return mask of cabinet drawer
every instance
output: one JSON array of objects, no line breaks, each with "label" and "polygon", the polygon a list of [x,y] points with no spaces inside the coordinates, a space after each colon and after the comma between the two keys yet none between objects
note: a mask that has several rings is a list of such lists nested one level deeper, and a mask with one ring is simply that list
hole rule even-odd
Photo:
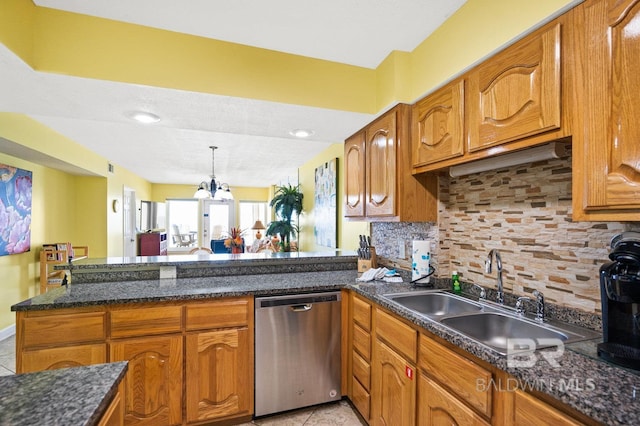
[{"label": "cabinet drawer", "polygon": [[144,336],[168,333],[181,331],[182,317],[182,306],[164,306],[162,307],[152,307],[132,309],[119,309],[111,311],[110,315],[111,337],[116,338],[136,336]]},{"label": "cabinet drawer", "polygon": [[353,328],[353,346],[355,350],[359,352],[362,356],[367,361],[371,359],[371,338],[369,333],[365,331],[360,327],[354,323]]},{"label": "cabinet drawer", "polygon": [[192,330],[235,327],[248,325],[250,320],[250,313],[253,312],[252,299],[248,298],[229,298],[211,302],[188,305],[186,307],[186,330]]},{"label": "cabinet drawer", "polygon": [[411,362],[416,362],[417,331],[381,310],[376,309],[376,331],[377,335],[388,343],[388,344],[401,353]]},{"label": "cabinet drawer", "polygon": [[492,397],[491,386],[485,386],[486,391],[482,391],[477,388],[478,381],[487,384],[491,382],[492,374],[487,370],[441,345],[428,337],[420,335],[420,366],[423,370],[442,384],[447,387],[461,399],[465,401],[483,415],[491,418]]},{"label": "cabinet drawer", "polygon": [[370,363],[364,360],[361,356],[354,352],[352,357],[353,375],[362,385],[366,390],[370,389]]},{"label": "cabinet drawer", "polygon": [[21,358],[18,363],[20,365],[18,373],[23,373],[91,365],[103,363],[107,362],[107,348],[105,343],[97,344],[70,346],[42,349],[22,352],[16,355]]},{"label": "cabinet drawer", "polygon": [[582,424],[547,404],[528,394],[520,390],[516,390],[514,398],[515,404],[515,424],[524,426],[546,424],[557,426],[576,426]]},{"label": "cabinet drawer", "polygon": [[361,326],[364,330],[369,331],[371,330],[371,305],[365,301],[354,296],[353,301],[353,318],[355,322]]},{"label": "cabinet drawer", "polygon": [[370,395],[368,391],[355,379],[353,382],[352,398],[352,402],[364,419],[368,420],[370,413]]},{"label": "cabinet drawer", "polygon": [[94,313],[86,313],[51,315],[31,317],[24,317],[22,321],[23,333],[22,331],[24,349],[37,347],[58,346],[88,342],[104,341],[106,333],[105,330],[105,312],[96,312]]}]

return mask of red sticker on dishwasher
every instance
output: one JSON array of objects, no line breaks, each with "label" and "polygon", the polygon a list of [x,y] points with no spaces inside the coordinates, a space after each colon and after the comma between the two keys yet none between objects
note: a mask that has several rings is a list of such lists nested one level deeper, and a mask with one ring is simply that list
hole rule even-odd
[{"label": "red sticker on dishwasher", "polygon": [[413,380],[413,376],[414,372],[412,368],[411,367],[407,365],[406,367],[405,365],[405,373],[407,377],[411,380]]}]

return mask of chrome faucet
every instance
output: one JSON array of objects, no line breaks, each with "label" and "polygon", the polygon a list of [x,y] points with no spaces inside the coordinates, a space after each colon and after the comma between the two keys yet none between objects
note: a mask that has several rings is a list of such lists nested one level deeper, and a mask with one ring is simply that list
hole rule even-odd
[{"label": "chrome faucet", "polygon": [[535,320],[539,322],[544,322],[545,320],[545,306],[544,295],[540,292],[538,290],[534,290],[532,293],[536,298],[536,313]]},{"label": "chrome faucet", "polygon": [[485,273],[492,273],[492,260],[495,254],[495,258],[497,270],[497,291],[496,302],[501,305],[504,304],[504,298],[502,276],[502,266],[501,257],[497,249],[492,249],[489,253],[487,258],[485,262]]},{"label": "chrome faucet", "polygon": [[485,301],[486,299],[486,292],[485,288],[477,284],[473,283],[473,287],[474,287],[478,288],[480,292],[479,297],[479,301]]},{"label": "chrome faucet", "polygon": [[516,314],[520,316],[524,316],[525,314],[525,309],[524,302],[532,299],[526,296],[522,296],[518,298],[516,302],[515,307]]}]

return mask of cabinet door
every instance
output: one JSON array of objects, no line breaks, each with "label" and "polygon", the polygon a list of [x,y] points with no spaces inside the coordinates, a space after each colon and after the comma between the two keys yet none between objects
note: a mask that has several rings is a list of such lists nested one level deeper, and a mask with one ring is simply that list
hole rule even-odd
[{"label": "cabinet door", "polygon": [[561,79],[560,24],[556,24],[541,33],[535,33],[511,46],[483,63],[469,74],[469,97],[468,110],[469,150],[474,151],[544,132],[560,128],[561,122]]},{"label": "cabinet door", "polygon": [[361,217],[365,215],[365,186],[366,172],[364,131],[354,135],[345,141],[345,151],[344,155],[345,167],[345,217]]},{"label": "cabinet door", "polygon": [[383,115],[366,128],[366,161],[367,165],[366,182],[366,213],[368,217],[379,216],[395,216],[396,188],[396,111]]},{"label": "cabinet door", "polygon": [[106,362],[106,344],[91,344],[89,345],[82,345],[26,351],[16,354],[22,358],[21,363],[22,367],[19,373],[23,373],[39,371],[90,365],[104,363]]},{"label": "cabinet door", "polygon": [[415,404],[416,386],[413,376],[415,368],[399,355],[383,343],[376,339],[373,367],[371,398],[371,416],[373,425],[380,425],[409,426],[415,424]]},{"label": "cabinet door", "polygon": [[247,328],[235,328],[196,333],[191,333],[186,336],[186,356],[189,361],[186,367],[186,410],[188,423],[216,419],[238,415],[250,415],[253,411],[253,371],[252,342]]},{"label": "cabinet door", "polygon": [[124,389],[122,381],[118,387],[118,391],[112,400],[104,414],[100,420],[98,426],[124,426],[124,404],[123,400]]},{"label": "cabinet door", "polygon": [[[574,139],[574,181],[574,193],[577,200],[583,199],[581,204],[575,205],[575,210],[640,209],[640,123],[637,118],[640,113],[640,98],[636,96],[640,88],[640,33],[636,30],[640,24],[640,2],[636,0],[604,0],[585,4],[585,22],[582,28],[586,31],[585,44],[582,60],[585,73],[582,88],[586,95],[583,104],[585,137]],[[633,216],[619,217],[614,216],[593,218],[599,220],[640,220],[640,215],[636,210]]]},{"label": "cabinet door", "polygon": [[[456,397],[452,395],[433,381],[420,373],[418,388],[418,420],[417,424],[420,426],[434,426],[455,425],[462,426],[467,425],[471,426],[484,425],[490,425],[485,420],[471,409],[465,405]],[[521,425],[517,421],[515,424]]]},{"label": "cabinet door", "polygon": [[515,393],[515,415],[514,424],[521,426],[535,426],[543,424],[558,426],[576,426],[582,424],[569,416],[557,410],[549,405],[522,391],[518,390]]},{"label": "cabinet door", "polygon": [[129,361],[128,372],[124,379],[125,397],[125,423],[140,425],[174,425],[182,423],[183,349],[182,347],[182,335],[152,337],[127,339],[112,342],[110,348],[111,361]]},{"label": "cabinet door", "polygon": [[464,151],[464,79],[450,84],[414,104],[412,112],[412,123],[413,127],[412,142],[412,159],[413,167],[416,167],[463,155]]}]

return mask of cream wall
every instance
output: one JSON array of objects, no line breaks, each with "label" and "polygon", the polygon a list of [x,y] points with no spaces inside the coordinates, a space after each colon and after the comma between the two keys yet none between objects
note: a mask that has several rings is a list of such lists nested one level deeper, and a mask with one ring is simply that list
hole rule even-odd
[{"label": "cream wall", "polygon": [[369,235],[369,225],[365,222],[350,222],[345,219],[343,213],[344,174],[344,147],[342,143],[337,143],[331,145],[315,157],[304,164],[299,170],[299,182],[303,195],[303,213],[300,217],[300,227],[301,233],[299,240],[301,251],[316,251],[331,250],[327,247],[320,246],[315,243],[314,230],[314,210],[315,168],[332,159],[338,158],[337,214],[338,222],[337,228],[338,235],[337,240],[339,249],[356,250],[358,246],[358,234],[364,234]]}]

